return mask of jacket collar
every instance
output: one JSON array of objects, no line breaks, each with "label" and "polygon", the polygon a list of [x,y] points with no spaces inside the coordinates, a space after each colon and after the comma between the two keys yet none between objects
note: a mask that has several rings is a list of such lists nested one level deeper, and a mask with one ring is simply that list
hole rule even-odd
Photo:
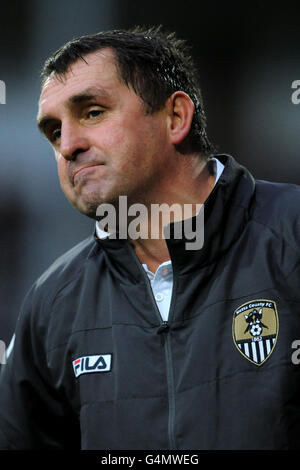
[{"label": "jacket collar", "polygon": [[[247,169],[238,163],[232,156],[225,154],[215,155],[225,167],[220,178],[204,204],[204,243],[200,249],[187,249],[187,243],[194,242],[188,238],[177,239],[171,236],[166,240],[172,262],[174,274],[183,275],[212,263],[222,256],[239,238],[249,218],[249,212],[255,189],[255,180]],[[94,236],[99,246],[103,248],[109,265],[124,282],[124,273],[135,282],[141,281],[142,267],[134,253],[132,246],[127,240],[107,239],[99,240],[95,232]],[[191,219],[193,230],[198,224],[195,218],[203,216],[201,214]],[[178,233],[174,224],[170,224],[171,234]]]}]

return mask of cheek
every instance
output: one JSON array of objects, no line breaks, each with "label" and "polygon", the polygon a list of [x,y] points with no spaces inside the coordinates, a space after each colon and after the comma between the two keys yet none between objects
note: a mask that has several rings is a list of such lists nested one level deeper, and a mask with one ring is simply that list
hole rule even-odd
[{"label": "cheek", "polygon": [[98,138],[98,144],[108,149],[111,148],[117,149],[118,147],[121,149],[127,146],[131,147],[140,144],[149,133],[149,123],[145,116],[133,111],[134,112],[119,115],[115,115],[102,124],[98,131],[102,134],[95,135],[97,141]]},{"label": "cheek", "polygon": [[71,184],[69,179],[68,170],[68,162],[62,158],[58,158],[57,161],[57,168],[59,181],[62,188],[65,193],[69,193],[71,189]]},{"label": "cheek", "polygon": [[58,175],[60,180],[64,180],[66,177],[67,173],[66,169],[66,165],[64,163],[62,159],[58,159],[57,162],[57,167]]},{"label": "cheek", "polygon": [[94,146],[101,150],[106,156],[106,162],[110,168],[114,169],[117,173],[121,171],[122,172],[131,167],[135,162],[141,152],[140,147],[142,147],[142,140],[140,136],[137,132],[134,132],[122,123],[117,123],[112,126],[108,126],[101,132],[101,136],[96,136],[94,142]]},{"label": "cheek", "polygon": [[93,145],[97,148],[105,150],[104,151],[109,153],[111,151],[115,152],[122,148],[126,143],[128,136],[123,123],[115,120],[102,126],[100,130],[98,130],[94,133],[93,138],[92,147]]}]

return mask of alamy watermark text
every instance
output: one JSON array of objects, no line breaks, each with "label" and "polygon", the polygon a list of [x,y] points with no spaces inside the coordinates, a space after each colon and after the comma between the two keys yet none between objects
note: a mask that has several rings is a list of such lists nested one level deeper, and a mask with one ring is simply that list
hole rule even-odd
[{"label": "alamy watermark text", "polygon": [[119,196],[117,207],[109,203],[104,203],[98,206],[96,213],[99,227],[113,238],[137,240],[138,239],[182,239],[186,240],[185,247],[188,250],[198,250],[202,248],[204,243],[204,204],[175,204],[169,205],[165,203],[159,204],[151,204],[150,207],[140,203],[136,203],[128,206],[127,200],[127,196]]},{"label": "alamy watermark text", "polygon": [[0,365],[6,364],[6,345],[4,341],[0,340]]},{"label": "alamy watermark text", "polygon": [[291,85],[291,88],[296,90],[292,93],[291,98],[292,103],[296,105],[300,103],[300,80],[294,80]]},{"label": "alamy watermark text", "polygon": [[6,86],[4,81],[0,80],[0,104],[6,104]]}]

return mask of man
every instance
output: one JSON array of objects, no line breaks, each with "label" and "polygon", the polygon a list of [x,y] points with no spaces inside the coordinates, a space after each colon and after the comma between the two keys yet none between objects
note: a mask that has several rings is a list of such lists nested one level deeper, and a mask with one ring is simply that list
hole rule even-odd
[{"label": "man", "polygon": [[[1,375],[0,394],[0,447],[10,449],[261,449],[300,448],[299,370],[292,360],[292,342],[300,336],[299,187],[256,180],[229,155],[215,155],[207,137],[205,118],[195,70],[184,43],[155,29],[138,31],[111,31],[73,40],[54,54],[44,65],[37,125],[53,146],[61,185],[67,198],[80,212],[101,222],[106,218],[100,207],[113,208],[118,216],[115,223],[96,224],[95,234],[58,259],[37,281],[27,295],[17,323],[14,345]],[[159,220],[152,223],[151,215],[155,204],[176,207],[167,226]],[[134,217],[130,210],[136,203],[146,209],[138,224],[141,236],[135,236],[129,229]],[[197,239],[204,213],[204,243],[194,246],[186,245],[192,232]],[[178,238],[176,230],[188,223],[191,229]],[[124,217],[120,201],[125,196],[128,212]],[[164,234],[158,237],[146,236],[158,230],[164,226]],[[181,211],[186,205],[191,209],[189,218]]]}]

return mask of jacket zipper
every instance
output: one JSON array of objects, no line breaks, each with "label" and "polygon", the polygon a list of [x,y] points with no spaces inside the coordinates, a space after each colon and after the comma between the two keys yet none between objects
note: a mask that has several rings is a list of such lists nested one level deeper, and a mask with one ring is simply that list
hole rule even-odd
[{"label": "jacket zipper", "polygon": [[[169,322],[163,320],[160,312],[157,306],[153,293],[151,286],[150,281],[144,269],[141,265],[135,254],[131,246],[131,251],[135,261],[138,265],[146,282],[146,285],[148,293],[155,311],[161,323],[160,326],[160,332],[165,335],[165,343],[164,343],[166,363],[167,380],[168,396],[169,412],[168,417],[168,437],[170,450],[176,450],[175,437],[174,431],[175,417],[175,391],[173,371],[173,366],[171,346],[171,339],[168,333],[169,327]],[[171,300],[169,314],[169,318],[170,320],[171,310],[173,303],[172,298]],[[173,290],[174,292],[174,287],[175,283],[173,285]],[[173,291],[171,296],[173,297]]]},{"label": "jacket zipper", "polygon": [[[166,363],[167,380],[168,394],[169,412],[168,423],[168,430],[169,444],[170,450],[176,450],[174,431],[175,415],[175,392],[173,372],[173,366],[171,346],[171,338],[169,332],[169,322],[162,319],[160,312],[157,306],[149,280],[145,272],[143,274],[147,279],[147,289],[153,305],[158,315],[161,322],[160,330],[165,337],[165,343],[164,343]],[[170,311],[169,313],[169,319],[170,317]]]},{"label": "jacket zipper", "polygon": [[[166,341],[165,342],[166,367],[167,373],[168,395],[169,411],[168,428],[169,442],[170,450],[176,450],[174,430],[175,418],[175,390],[173,372],[173,367],[171,347],[171,339],[168,333],[168,328],[164,331]],[[167,323],[167,327],[169,326]]]}]

